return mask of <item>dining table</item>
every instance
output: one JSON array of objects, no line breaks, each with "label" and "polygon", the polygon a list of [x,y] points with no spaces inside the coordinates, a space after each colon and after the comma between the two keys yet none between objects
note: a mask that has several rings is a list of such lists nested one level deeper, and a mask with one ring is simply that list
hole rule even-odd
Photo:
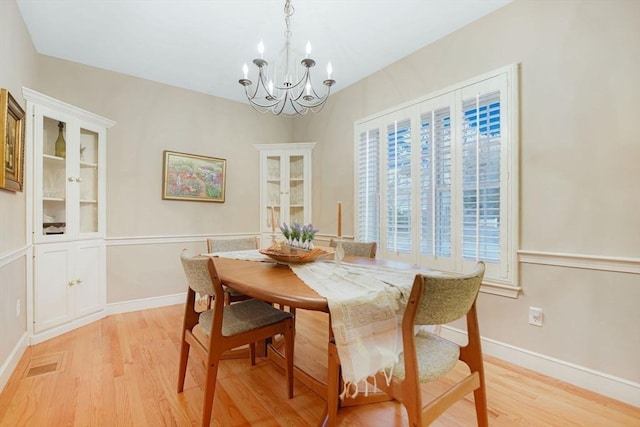
[{"label": "dining table", "polygon": [[[270,262],[259,262],[223,257],[215,259],[216,269],[222,284],[251,297],[256,298],[278,305],[295,313],[299,310],[310,310],[316,312],[329,313],[328,332],[328,339],[332,340],[331,316],[327,299],[311,288],[292,271],[288,265]],[[309,373],[296,363],[294,374],[296,378],[327,401],[337,398],[342,384],[328,384],[322,379]],[[378,259],[350,256],[345,256],[342,262],[362,266],[383,266],[405,270],[409,269],[419,271],[424,269],[414,265],[406,264]],[[339,402],[339,406],[350,406],[391,400],[385,393],[373,392],[365,395],[361,393],[355,396],[346,396]],[[268,346],[266,356],[284,369],[284,353],[273,343]]]}]

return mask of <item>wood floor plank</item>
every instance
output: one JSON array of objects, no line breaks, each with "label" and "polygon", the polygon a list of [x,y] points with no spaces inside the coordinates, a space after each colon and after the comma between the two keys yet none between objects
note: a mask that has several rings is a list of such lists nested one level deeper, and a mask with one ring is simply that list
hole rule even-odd
[{"label": "wood floor plank", "polygon": [[[177,374],[183,306],[177,305],[168,307],[114,315],[27,349],[0,397],[0,427],[83,426],[199,426],[202,408],[204,373],[203,363],[194,354],[188,364],[184,393],[176,393]],[[540,426],[640,426],[640,409],[512,365],[493,358],[485,357],[489,418],[491,427]],[[294,399],[286,399],[284,371],[265,358],[258,358],[256,366],[250,366],[248,359],[230,359],[221,361],[211,426],[241,427],[318,426],[325,409],[325,401],[296,380]],[[296,326],[296,361],[322,378],[326,378],[327,315],[298,310]],[[396,401],[345,408],[339,412],[339,426],[366,427],[407,426],[407,418],[403,408]],[[447,410],[432,426],[438,427],[476,426],[473,398],[468,397]],[[56,357],[63,354],[62,370],[25,377],[30,362],[40,357]],[[424,397],[435,396],[464,374],[466,368],[460,363],[447,377],[423,387]]]}]

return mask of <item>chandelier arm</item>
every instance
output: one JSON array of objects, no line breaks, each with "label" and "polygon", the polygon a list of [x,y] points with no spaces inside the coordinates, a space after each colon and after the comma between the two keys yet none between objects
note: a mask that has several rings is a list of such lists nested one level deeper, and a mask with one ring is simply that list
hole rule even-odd
[{"label": "chandelier arm", "polygon": [[[264,91],[266,94],[265,98],[267,99],[271,98],[276,100],[276,104],[280,98],[279,97],[275,95],[275,91],[270,91],[269,89],[268,82],[267,84],[265,73],[264,74],[261,68],[259,71],[259,83],[261,83]],[[274,85],[274,89],[283,90],[279,87]]]}]

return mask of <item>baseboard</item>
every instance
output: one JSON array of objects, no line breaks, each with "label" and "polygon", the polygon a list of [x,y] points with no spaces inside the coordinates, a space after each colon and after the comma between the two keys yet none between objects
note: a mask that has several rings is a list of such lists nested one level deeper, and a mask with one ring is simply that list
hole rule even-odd
[{"label": "baseboard", "polygon": [[172,305],[185,303],[186,299],[186,293],[179,293],[170,295],[146,298],[134,300],[112,303],[107,304],[107,314],[109,315],[123,313],[161,307]]},{"label": "baseboard", "polygon": [[[482,349],[485,354],[542,374],[634,406],[640,407],[640,384],[618,377],[538,353],[486,338],[482,338]],[[459,343],[466,343],[467,337],[464,331],[444,325],[440,336]]]},{"label": "baseboard", "polygon": [[83,317],[74,320],[56,327],[51,328],[37,333],[33,333],[30,339],[30,345],[35,345],[50,339],[71,331],[94,322],[103,318],[107,315],[106,311],[104,309]]},{"label": "baseboard", "polygon": [[20,338],[7,358],[0,367],[0,393],[3,391],[11,376],[15,370],[28,345],[29,340],[28,335],[25,331]]}]

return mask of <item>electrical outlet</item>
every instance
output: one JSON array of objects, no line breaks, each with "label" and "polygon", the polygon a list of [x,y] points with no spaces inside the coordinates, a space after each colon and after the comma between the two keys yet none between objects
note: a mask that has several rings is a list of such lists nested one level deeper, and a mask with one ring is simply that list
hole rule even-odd
[{"label": "electrical outlet", "polygon": [[543,312],[541,308],[533,307],[529,307],[529,324],[536,326],[542,326],[543,320]]},{"label": "electrical outlet", "polygon": [[19,317],[21,312],[21,299],[18,299],[16,303],[16,317]]}]

